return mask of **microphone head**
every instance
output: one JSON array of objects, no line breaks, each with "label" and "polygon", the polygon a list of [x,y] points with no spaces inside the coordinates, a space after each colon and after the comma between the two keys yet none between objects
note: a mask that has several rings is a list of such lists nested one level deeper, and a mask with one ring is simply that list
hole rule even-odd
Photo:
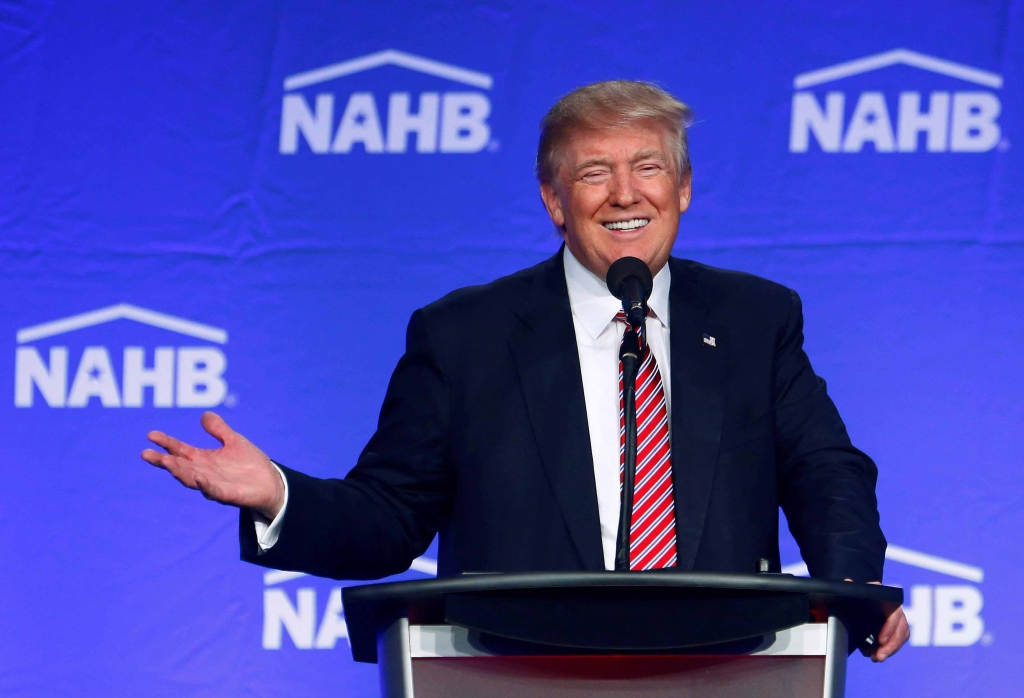
[{"label": "microphone head", "polygon": [[648,266],[640,259],[628,256],[619,259],[610,266],[606,278],[606,282],[609,290],[613,295],[621,300],[630,300],[624,297],[627,291],[624,287],[626,279],[634,278],[638,281],[642,294],[642,299],[645,303],[650,296],[653,288],[653,276]]}]

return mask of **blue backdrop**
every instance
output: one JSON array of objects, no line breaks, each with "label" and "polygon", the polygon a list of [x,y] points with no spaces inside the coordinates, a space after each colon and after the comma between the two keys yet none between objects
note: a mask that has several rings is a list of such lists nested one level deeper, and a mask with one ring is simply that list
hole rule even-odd
[{"label": "blue backdrop", "polygon": [[[0,333],[7,348],[0,398],[0,694],[30,696],[376,695],[375,668],[351,663],[336,582],[265,571],[237,562],[236,511],[204,501],[138,459],[147,430],[158,428],[205,445],[197,416],[210,406],[277,460],[320,476],[343,476],[368,438],[411,311],[458,286],[487,281],[544,259],[558,248],[531,175],[539,119],[558,96],[586,82],[621,77],[655,80],[693,106],[699,119],[690,131],[695,192],[674,252],[710,264],[754,272],[796,288],[804,298],[808,352],[829,386],[856,443],[878,461],[882,525],[890,541],[885,580],[905,586],[914,640],[882,667],[852,658],[851,696],[1011,696],[1024,681],[1021,576],[1024,331],[1024,3],[1008,0],[964,2],[860,2],[832,10],[809,0],[787,3],[364,3],[363,2],[7,3],[0,10]],[[356,357],[347,337],[353,330],[374,337],[376,352]],[[800,572],[797,547],[785,540],[783,562]],[[432,551],[404,576],[431,574]]]}]

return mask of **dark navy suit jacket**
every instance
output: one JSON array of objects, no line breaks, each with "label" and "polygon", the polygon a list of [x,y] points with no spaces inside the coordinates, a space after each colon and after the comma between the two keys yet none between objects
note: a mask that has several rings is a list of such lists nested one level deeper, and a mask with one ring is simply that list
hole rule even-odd
[{"label": "dark navy suit jacket", "polygon": [[[543,263],[487,285],[459,290],[413,313],[408,327],[406,351],[391,378],[375,433],[347,478],[322,480],[285,468],[290,497],[277,544],[260,553],[250,513],[240,512],[241,557],[256,564],[341,579],[370,579],[403,572],[439,532],[439,573],[604,570],[595,482],[581,373],[561,254]],[[874,491],[877,472],[872,460],[852,446],[841,418],[803,351],[801,303],[795,292],[765,279],[674,258],[670,259],[671,419],[678,567],[687,571],[754,572],[761,557],[779,570],[778,513],[780,504],[813,576],[860,581],[881,580],[885,540],[880,529]]]}]

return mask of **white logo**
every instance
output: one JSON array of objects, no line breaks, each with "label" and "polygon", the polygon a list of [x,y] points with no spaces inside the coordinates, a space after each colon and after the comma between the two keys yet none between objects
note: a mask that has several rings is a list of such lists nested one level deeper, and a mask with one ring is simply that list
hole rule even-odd
[{"label": "white logo", "polygon": [[104,407],[143,407],[147,388],[152,388],[152,404],[157,407],[214,407],[227,398],[227,384],[223,377],[227,364],[225,354],[215,346],[159,346],[147,358],[147,350],[141,346],[124,346],[120,386],[111,361],[111,350],[106,346],[86,346],[82,352],[68,389],[69,367],[69,348],[65,346],[50,346],[46,358],[32,342],[120,319],[126,319],[222,345],[227,343],[227,332],[222,329],[127,304],[120,304],[18,330],[15,363],[15,406],[28,408],[34,405],[37,391],[49,407],[87,407],[93,397]]},{"label": "white logo", "polygon": [[[318,614],[317,589],[311,586],[303,586],[294,591],[295,604],[284,588],[279,585],[308,576],[304,573],[287,571],[268,571],[263,574],[264,588],[263,602],[264,612],[262,647],[268,650],[281,650],[285,630],[296,649],[334,649],[338,639],[349,637],[345,619],[340,586],[332,587],[327,594],[327,600],[322,613]],[[437,562],[424,556],[413,560],[410,570],[430,576],[437,576]]]},{"label": "white logo", "polygon": [[[416,153],[476,153],[488,146],[491,132],[487,120],[491,111],[491,103],[483,90],[491,89],[494,79],[489,75],[391,49],[289,76],[285,79],[279,145],[280,154],[294,154],[299,150],[300,136],[314,154],[347,154],[357,145],[367,153],[406,153],[410,137],[414,138]],[[330,92],[316,93],[312,106],[303,94],[292,91],[387,65],[393,65],[479,89],[474,91],[420,92],[414,100],[411,92],[397,91],[379,97],[371,92],[354,92],[336,100],[337,95]],[[336,107],[343,105],[341,116],[336,120]]]},{"label": "white logo", "polygon": [[[1001,128],[997,120],[1001,111],[1001,103],[995,92],[973,86],[1002,89],[1003,77],[997,74],[904,49],[897,49],[800,74],[794,80],[789,148],[790,152],[801,153],[808,151],[812,137],[822,152],[858,153],[869,143],[876,152],[917,152],[923,139],[925,152],[988,152],[1000,144]],[[901,64],[972,83],[972,88],[959,91],[933,91],[925,97],[920,91],[908,90],[899,92],[895,110],[882,91],[865,91],[857,95],[831,89],[823,95],[807,89],[845,78]]]},{"label": "white logo", "polygon": [[[889,544],[885,554],[887,560],[974,583],[970,584],[915,584],[910,586],[903,606],[911,631],[909,645],[914,646],[970,646],[978,643],[991,644],[993,636],[985,633],[985,625],[980,613],[984,604],[982,592],[977,585],[984,581],[984,571],[978,567]],[[800,562],[782,567],[782,573],[806,576],[808,572],[805,564]]]}]

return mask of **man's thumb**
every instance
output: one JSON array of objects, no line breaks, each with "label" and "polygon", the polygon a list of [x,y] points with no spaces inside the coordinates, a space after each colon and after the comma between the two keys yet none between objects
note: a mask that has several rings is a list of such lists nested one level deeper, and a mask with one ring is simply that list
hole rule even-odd
[{"label": "man's thumb", "polygon": [[201,418],[201,424],[205,430],[223,444],[235,434],[235,433],[220,416],[211,411],[206,411]]}]

